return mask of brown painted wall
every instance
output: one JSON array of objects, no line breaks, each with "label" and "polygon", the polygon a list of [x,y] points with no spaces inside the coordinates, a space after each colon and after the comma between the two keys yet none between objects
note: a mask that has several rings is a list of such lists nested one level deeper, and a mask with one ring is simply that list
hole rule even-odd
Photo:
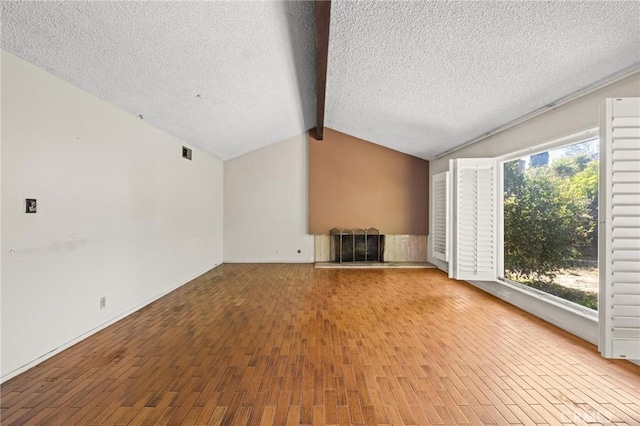
[{"label": "brown painted wall", "polygon": [[310,134],[309,141],[309,234],[327,234],[331,228],[360,228],[375,227],[385,234],[427,235],[428,231],[428,161],[395,151],[330,129],[325,128],[323,141],[318,141]]}]

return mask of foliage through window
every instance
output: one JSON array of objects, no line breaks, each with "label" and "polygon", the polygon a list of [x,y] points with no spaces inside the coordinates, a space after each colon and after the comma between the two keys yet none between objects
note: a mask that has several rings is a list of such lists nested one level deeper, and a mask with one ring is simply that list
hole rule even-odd
[{"label": "foliage through window", "polygon": [[598,275],[597,271],[598,175],[598,138],[589,141],[504,163],[504,273],[506,278],[546,292],[593,309],[597,311]]}]

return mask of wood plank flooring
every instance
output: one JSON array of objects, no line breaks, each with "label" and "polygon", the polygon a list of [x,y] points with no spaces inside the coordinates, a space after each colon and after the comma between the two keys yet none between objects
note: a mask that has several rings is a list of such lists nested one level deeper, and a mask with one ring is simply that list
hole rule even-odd
[{"label": "wood plank flooring", "polygon": [[200,425],[275,425],[392,424],[396,425],[513,424],[531,425],[588,424],[640,425],[640,367],[624,361],[610,361],[600,358],[596,348],[462,282],[451,281],[439,270],[346,270],[314,269],[312,265],[237,265],[225,264],[1,386],[1,425],[43,424],[56,425],[138,425],[169,424]]}]

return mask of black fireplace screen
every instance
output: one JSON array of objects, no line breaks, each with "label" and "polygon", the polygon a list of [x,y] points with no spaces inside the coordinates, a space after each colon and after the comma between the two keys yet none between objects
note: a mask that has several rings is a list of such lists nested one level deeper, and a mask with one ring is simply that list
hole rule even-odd
[{"label": "black fireplace screen", "polygon": [[341,229],[335,228],[330,231],[331,241],[331,260],[338,263],[349,262],[383,262],[384,254],[384,244],[385,236],[380,234],[378,230],[374,228],[362,229]]}]

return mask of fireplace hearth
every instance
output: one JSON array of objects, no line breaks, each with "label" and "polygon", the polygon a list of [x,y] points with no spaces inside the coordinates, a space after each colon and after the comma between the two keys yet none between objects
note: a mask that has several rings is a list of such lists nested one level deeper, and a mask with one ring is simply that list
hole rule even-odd
[{"label": "fireplace hearth", "polygon": [[360,229],[345,229],[335,228],[330,231],[331,241],[331,261],[339,263],[366,262],[379,263],[384,261],[384,245],[385,237],[376,228]]}]

